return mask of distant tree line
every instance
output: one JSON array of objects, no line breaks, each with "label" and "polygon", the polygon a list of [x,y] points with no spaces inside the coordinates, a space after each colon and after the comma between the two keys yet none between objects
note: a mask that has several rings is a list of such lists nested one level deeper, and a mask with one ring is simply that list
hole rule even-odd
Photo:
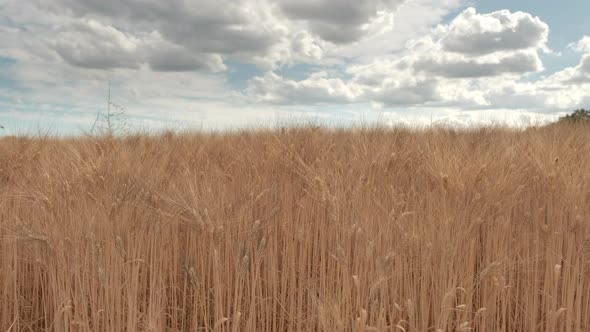
[{"label": "distant tree line", "polygon": [[562,117],[559,120],[559,122],[577,123],[581,122],[590,121],[590,110],[583,109],[579,109],[577,110],[576,110],[572,113]]}]

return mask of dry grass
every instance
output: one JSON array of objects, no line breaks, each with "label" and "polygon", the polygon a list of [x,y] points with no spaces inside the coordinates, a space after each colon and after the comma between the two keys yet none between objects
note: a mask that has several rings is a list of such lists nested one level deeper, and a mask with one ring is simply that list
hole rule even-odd
[{"label": "dry grass", "polygon": [[420,131],[373,129],[343,131],[303,128],[281,132],[261,131],[230,134],[138,136],[121,139],[47,139],[7,138],[0,140],[0,330],[18,331],[311,331],[590,331],[590,130],[587,126],[556,126],[517,132],[497,128],[459,132],[441,129]]}]

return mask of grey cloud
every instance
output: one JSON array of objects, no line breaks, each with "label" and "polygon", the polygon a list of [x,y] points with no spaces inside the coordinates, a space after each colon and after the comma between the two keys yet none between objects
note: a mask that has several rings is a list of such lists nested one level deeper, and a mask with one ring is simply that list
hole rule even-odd
[{"label": "grey cloud", "polygon": [[587,54],[582,58],[580,66],[581,72],[585,73],[590,75],[590,53],[588,54]]},{"label": "grey cloud", "polygon": [[332,42],[336,44],[344,44],[353,42],[360,39],[364,34],[360,26],[351,25],[341,26],[320,22],[311,22],[310,25],[311,30],[319,35],[324,40]]},{"label": "grey cloud", "polygon": [[138,51],[138,42],[132,38],[111,27],[105,26],[95,21],[90,20],[86,21],[82,21],[62,27],[58,33],[58,38],[51,45],[56,52],[67,62],[74,66],[86,68],[99,69],[127,68],[136,69],[140,67],[141,59],[141,55]]},{"label": "grey cloud", "polygon": [[63,59],[71,65],[83,68],[107,70],[109,69],[120,68],[137,69],[140,67],[138,63],[135,59],[113,56],[105,56],[99,53],[88,50],[80,51],[72,48],[62,47],[58,47],[56,50]]},{"label": "grey cloud", "polygon": [[108,70],[118,68],[137,69],[147,62],[154,71],[186,71],[203,70],[220,71],[225,69],[222,58],[216,54],[194,52],[182,46],[171,43],[163,39],[156,33],[141,39],[135,37],[94,20],[82,20],[64,26],[59,29],[57,40],[51,45],[61,58],[73,66],[84,68]]},{"label": "grey cloud", "polygon": [[442,41],[443,50],[470,55],[481,55],[501,51],[519,50],[543,47],[546,42],[549,30],[548,26],[538,18],[527,13],[519,12],[512,13],[506,9],[488,14],[478,14],[474,8],[469,8],[452,21],[448,29],[448,33]]},{"label": "grey cloud", "polygon": [[179,47],[177,48],[167,48],[151,51],[147,59],[150,66],[154,71],[173,72],[177,72],[201,70],[222,71],[226,68],[221,57],[213,54],[194,54]]},{"label": "grey cloud", "polygon": [[406,106],[423,105],[432,102],[440,101],[441,97],[438,91],[438,81],[433,79],[427,80],[419,80],[410,84],[392,85],[384,84],[384,86],[376,90],[367,93],[367,97],[372,100],[382,103],[388,106]]},{"label": "grey cloud", "polygon": [[178,6],[184,3],[178,0],[160,1],[149,0],[141,1],[126,0],[122,1],[114,0],[104,0],[100,1],[86,0],[46,0],[41,2],[41,6],[56,11],[70,10],[77,16],[97,15],[116,18],[128,18],[134,20],[139,20],[146,21],[160,19],[171,20],[176,18],[178,13]]},{"label": "grey cloud", "polygon": [[[70,64],[81,67],[108,69],[115,68],[136,68],[147,61],[156,70],[179,70],[197,68],[208,68],[219,69],[218,59],[235,59],[252,63],[268,69],[296,60],[312,59],[316,61],[322,58],[327,40],[338,45],[357,41],[389,24],[390,20],[381,20],[394,12],[404,0],[195,0],[191,1],[175,0],[166,1],[154,0],[37,0],[38,7],[69,20],[93,20],[146,44],[146,38],[155,32],[165,41],[164,45],[177,45],[183,52],[175,48],[151,54],[144,50],[135,54],[118,51],[114,45],[107,54],[103,48],[96,48],[90,42],[75,38],[77,45],[71,43],[62,43],[56,46],[57,53]],[[165,61],[165,57],[179,55],[177,62]],[[62,31],[61,39],[67,35],[68,31]],[[95,32],[87,33],[89,41]],[[75,34],[77,28],[73,27],[71,34]],[[184,51],[197,55],[189,56]]]},{"label": "grey cloud", "polygon": [[163,36],[176,43],[185,45],[196,51],[203,52],[224,54],[228,55],[240,53],[264,53],[273,45],[276,39],[273,35],[254,30],[241,29],[231,26],[223,26],[209,25],[195,17],[193,20],[182,24],[169,24],[163,25],[161,31]]},{"label": "grey cloud", "polygon": [[332,23],[338,25],[350,24],[357,25],[364,23],[377,11],[377,5],[376,1],[363,1],[341,0],[328,1],[322,0],[281,0],[281,7],[287,14],[298,19],[302,19],[321,22]]},{"label": "grey cloud", "polygon": [[121,27],[129,34],[140,38],[155,31],[171,43],[179,45],[193,52],[200,54],[217,54],[218,56],[247,55],[251,56],[264,54],[271,46],[277,42],[282,32],[264,27],[257,17],[252,16],[252,12],[256,12],[253,7],[248,10],[247,5],[255,6],[256,2],[223,0],[182,1],[178,0],[165,1],[155,0],[146,0],[142,1],[126,0],[119,1],[111,0],[46,0],[40,2],[43,8],[52,10],[61,14],[71,12],[72,16],[92,19],[102,22],[106,25]]},{"label": "grey cloud", "polygon": [[541,62],[536,53],[526,52],[518,52],[508,56],[502,57],[492,62],[486,62],[469,58],[439,59],[426,57],[418,60],[414,63],[414,70],[421,71],[449,78],[471,78],[495,76],[506,74],[518,74],[538,71],[543,68]]},{"label": "grey cloud", "polygon": [[395,11],[405,0],[364,0],[360,1],[354,0],[279,0],[282,11],[291,19],[307,21],[311,30],[325,40],[338,44],[344,44],[354,42],[362,38],[366,33],[364,26],[377,16],[379,10]]}]

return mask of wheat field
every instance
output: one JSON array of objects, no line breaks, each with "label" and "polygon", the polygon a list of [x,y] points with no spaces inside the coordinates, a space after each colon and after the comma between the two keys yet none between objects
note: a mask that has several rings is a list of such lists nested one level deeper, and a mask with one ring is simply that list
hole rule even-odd
[{"label": "wheat field", "polygon": [[9,137],[0,140],[0,330],[16,331],[590,331],[590,127],[563,125],[527,129],[483,128],[469,130],[384,128],[331,129],[304,127],[281,130],[238,131],[231,133],[140,135],[118,138],[43,138]]}]

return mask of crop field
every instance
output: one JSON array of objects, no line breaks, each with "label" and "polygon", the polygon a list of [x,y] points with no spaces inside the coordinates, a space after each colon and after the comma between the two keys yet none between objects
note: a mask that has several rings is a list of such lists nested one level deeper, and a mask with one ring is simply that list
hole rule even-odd
[{"label": "crop field", "polygon": [[329,129],[310,126],[280,130],[249,130],[226,133],[200,133],[64,138],[7,137],[0,139],[0,330],[5,331],[540,331],[590,331],[590,126],[559,124],[531,129],[484,128],[467,130],[386,128]]}]

